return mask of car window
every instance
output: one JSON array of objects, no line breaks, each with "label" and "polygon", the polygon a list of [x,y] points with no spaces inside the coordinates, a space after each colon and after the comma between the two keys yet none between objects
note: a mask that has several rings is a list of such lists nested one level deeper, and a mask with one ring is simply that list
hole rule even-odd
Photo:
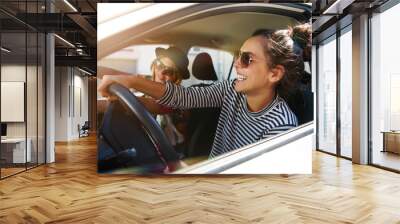
[{"label": "car window", "polygon": [[156,57],[155,50],[157,47],[168,48],[168,45],[163,45],[159,44],[157,45],[136,45],[127,47],[112,54],[102,59],[98,63],[99,65],[108,67],[112,68],[133,74],[138,74],[151,76],[151,67],[150,69],[151,64]]},{"label": "car window", "polygon": [[[223,81],[228,79],[230,70],[233,60],[233,55],[226,51],[198,46],[194,46],[189,49],[188,53],[189,65],[189,70],[191,73],[190,79],[184,80],[181,85],[188,86],[203,83],[208,83],[205,81],[201,81],[195,78],[192,73],[192,66],[193,62],[197,55],[204,52],[208,53],[211,57],[213,62],[214,68],[218,78],[218,81]],[[235,78],[237,74],[232,74],[230,78],[231,79]],[[232,72],[235,73],[234,68]]]}]

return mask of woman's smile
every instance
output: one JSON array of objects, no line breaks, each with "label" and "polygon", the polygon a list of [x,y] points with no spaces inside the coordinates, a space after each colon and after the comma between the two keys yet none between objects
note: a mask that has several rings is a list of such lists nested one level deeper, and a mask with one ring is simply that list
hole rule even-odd
[{"label": "woman's smile", "polygon": [[239,81],[243,81],[247,79],[247,76],[241,74],[237,74],[237,78]]}]

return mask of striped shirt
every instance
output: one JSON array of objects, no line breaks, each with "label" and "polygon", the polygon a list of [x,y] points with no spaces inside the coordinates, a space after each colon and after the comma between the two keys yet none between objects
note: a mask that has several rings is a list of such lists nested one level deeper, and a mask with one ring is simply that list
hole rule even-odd
[{"label": "striped shirt", "polygon": [[166,87],[166,91],[162,97],[158,100],[160,104],[182,109],[206,107],[221,107],[221,111],[213,144],[210,156],[211,158],[242,147],[285,131],[293,127],[297,126],[297,118],[283,99],[277,95],[273,101],[263,109],[257,112],[252,112],[248,110],[247,103],[245,95],[234,90],[234,81],[226,81],[205,87],[192,87],[186,88],[167,82]]}]

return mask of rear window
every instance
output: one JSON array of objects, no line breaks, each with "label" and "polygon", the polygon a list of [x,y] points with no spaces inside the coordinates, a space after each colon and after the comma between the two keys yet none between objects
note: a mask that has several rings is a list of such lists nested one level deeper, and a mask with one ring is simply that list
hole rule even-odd
[{"label": "rear window", "polygon": [[[188,52],[189,68],[191,75],[190,79],[184,80],[181,85],[188,86],[203,83],[211,83],[208,81],[202,81],[195,78],[192,73],[192,65],[194,60],[197,55],[204,52],[209,54],[211,57],[213,62],[214,68],[218,78],[218,81],[223,81],[228,79],[233,60],[233,55],[226,51],[215,49],[197,46],[192,46]],[[235,78],[237,74],[232,74],[230,78],[231,79]],[[234,68],[232,73],[235,73]]]}]

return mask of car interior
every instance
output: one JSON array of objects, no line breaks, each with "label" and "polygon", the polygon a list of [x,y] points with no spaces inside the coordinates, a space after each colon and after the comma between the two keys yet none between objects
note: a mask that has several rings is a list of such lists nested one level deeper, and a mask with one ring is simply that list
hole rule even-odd
[{"label": "car interior", "polygon": [[[219,70],[214,66],[219,64],[206,52],[199,52],[189,64],[192,78],[193,76],[198,81],[190,86],[202,86],[211,85],[216,81],[225,81],[217,78],[220,77],[227,77],[224,79],[234,79],[233,58],[234,52],[238,50],[243,42],[256,31],[262,29],[274,30],[287,28],[288,25],[294,25],[300,22],[292,17],[258,11],[253,9],[246,12],[227,12],[215,15],[199,16],[187,20],[174,25],[160,28],[139,37],[127,41],[126,46],[165,44],[169,46],[175,46],[187,52],[194,46],[199,46],[229,53],[232,57],[230,62],[229,74],[218,74]],[[215,108],[203,108],[201,109],[191,109],[187,121],[187,131],[185,138],[183,156],[183,160],[190,164],[207,159],[211,149],[214,137],[220,110]],[[309,71],[305,71],[303,77],[300,77],[299,89],[288,101],[289,105],[298,117],[299,125],[312,121],[313,111],[313,95],[311,91],[311,76]],[[99,152],[100,165],[103,164],[103,171],[111,170],[117,167],[118,162],[111,166],[105,166],[101,161],[104,156]],[[129,162],[120,162],[118,163],[123,163],[123,167],[130,167],[136,165]],[[123,110],[124,106],[113,106],[119,108],[113,112],[108,111],[109,114]],[[115,138],[116,135],[126,136],[126,131],[112,134]],[[146,141],[146,145],[150,145],[151,141]],[[307,67],[311,62],[306,60]],[[171,154],[169,148],[166,154]],[[124,125],[122,121],[118,125]],[[110,154],[112,158],[112,152],[109,150]],[[103,126],[107,123],[103,121]],[[129,128],[123,130],[132,130]]]}]

